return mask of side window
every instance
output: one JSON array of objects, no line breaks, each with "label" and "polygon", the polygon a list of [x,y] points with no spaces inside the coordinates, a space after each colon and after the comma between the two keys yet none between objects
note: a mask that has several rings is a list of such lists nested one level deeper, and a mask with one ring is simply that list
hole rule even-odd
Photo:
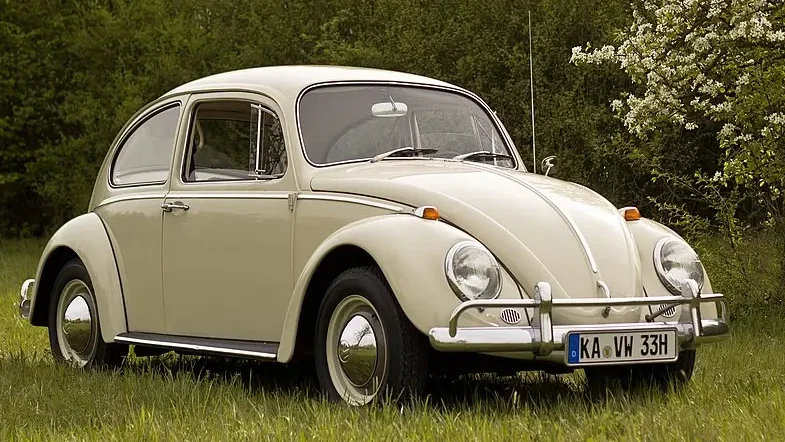
[{"label": "side window", "polygon": [[155,114],[146,120],[129,135],[120,148],[113,165],[111,178],[114,185],[121,185],[150,184],[165,182],[169,173],[174,148],[175,136],[180,113],[180,106],[178,105],[166,109]]},{"label": "side window", "polygon": [[287,165],[286,154],[281,127],[277,118],[269,111],[249,102],[237,101],[199,103],[195,111],[189,138],[189,147],[183,179],[188,182],[249,180],[264,178],[276,178],[284,175]]}]

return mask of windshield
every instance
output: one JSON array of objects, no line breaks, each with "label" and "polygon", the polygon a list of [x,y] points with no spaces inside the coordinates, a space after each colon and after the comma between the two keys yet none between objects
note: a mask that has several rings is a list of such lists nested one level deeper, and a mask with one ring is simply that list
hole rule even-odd
[{"label": "windshield", "polygon": [[377,155],[401,148],[410,148],[409,153],[432,158],[449,158],[477,152],[487,152],[464,159],[513,168],[515,163],[499,132],[485,111],[472,99],[457,93],[417,87],[381,85],[338,85],[314,88],[303,95],[299,107],[300,128],[307,157],[314,164],[321,165],[349,161],[370,159]]}]

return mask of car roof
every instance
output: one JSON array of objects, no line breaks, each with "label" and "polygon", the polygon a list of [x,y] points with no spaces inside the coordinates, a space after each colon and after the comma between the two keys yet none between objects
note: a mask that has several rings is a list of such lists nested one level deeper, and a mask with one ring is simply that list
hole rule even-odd
[{"label": "car roof", "polygon": [[171,90],[163,96],[212,90],[230,89],[259,90],[275,90],[282,94],[295,97],[305,88],[318,83],[347,81],[394,82],[414,83],[462,89],[454,85],[428,77],[413,74],[380,69],[359,67],[337,66],[303,65],[279,66],[259,67],[225,72],[212,75],[191,81]]}]

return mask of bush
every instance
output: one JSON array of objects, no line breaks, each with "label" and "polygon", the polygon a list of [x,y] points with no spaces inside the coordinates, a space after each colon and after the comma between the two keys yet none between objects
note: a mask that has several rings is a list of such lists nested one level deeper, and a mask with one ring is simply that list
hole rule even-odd
[{"label": "bush", "polygon": [[747,234],[735,244],[727,238],[717,234],[690,239],[700,256],[709,275],[714,291],[725,294],[727,298],[730,318],[733,322],[746,322],[785,316],[785,304],[783,300],[780,276],[782,271],[781,250],[781,238],[771,232],[762,231]]}]

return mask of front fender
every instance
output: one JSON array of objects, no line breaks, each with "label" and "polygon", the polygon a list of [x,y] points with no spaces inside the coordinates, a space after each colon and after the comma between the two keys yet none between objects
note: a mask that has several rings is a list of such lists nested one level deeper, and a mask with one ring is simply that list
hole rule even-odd
[{"label": "front fender", "polygon": [[[52,275],[43,275],[47,262],[55,250],[67,248],[76,254],[84,264],[91,278],[97,305],[102,337],[105,342],[113,342],[115,336],[119,333],[127,331],[124,305],[122,297],[122,290],[113,250],[103,223],[97,214],[91,212],[72,219],[55,232],[43,250],[36,272],[36,282],[42,281],[44,277],[55,277],[60,268],[45,269],[49,272],[56,272]],[[34,318],[38,309],[49,309],[48,302],[35,302],[39,299],[49,299],[48,293],[44,294],[39,293],[40,284],[36,283],[31,298],[30,317]]]},{"label": "front fender", "polygon": [[[673,295],[661,282],[654,266],[653,253],[656,243],[664,237],[674,237],[684,240],[676,232],[661,224],[649,219],[643,218],[639,220],[627,222],[635,240],[641,264],[641,272],[642,280],[647,296],[668,296]],[[701,303],[701,313],[704,319],[717,319],[717,310],[714,302]],[[714,293],[707,273],[704,267],[704,283],[701,293]],[[682,315],[688,315],[686,307]],[[646,315],[648,309],[643,309]]]},{"label": "front fender", "polygon": [[[461,240],[474,240],[470,235],[443,222],[426,220],[414,216],[397,214],[371,217],[347,225],[335,232],[320,244],[312,254],[297,279],[288,309],[278,352],[278,360],[285,363],[293,356],[300,313],[311,278],[325,256],[338,247],[348,245],[359,247],[368,253],[380,267],[402,309],[414,326],[426,335],[431,327],[447,325],[450,315],[460,302],[448,285],[444,269],[444,260],[449,248]],[[498,325],[494,312],[487,311],[482,314],[466,314],[466,325]],[[501,298],[516,298],[520,299],[521,295],[509,274],[504,271]]]}]

